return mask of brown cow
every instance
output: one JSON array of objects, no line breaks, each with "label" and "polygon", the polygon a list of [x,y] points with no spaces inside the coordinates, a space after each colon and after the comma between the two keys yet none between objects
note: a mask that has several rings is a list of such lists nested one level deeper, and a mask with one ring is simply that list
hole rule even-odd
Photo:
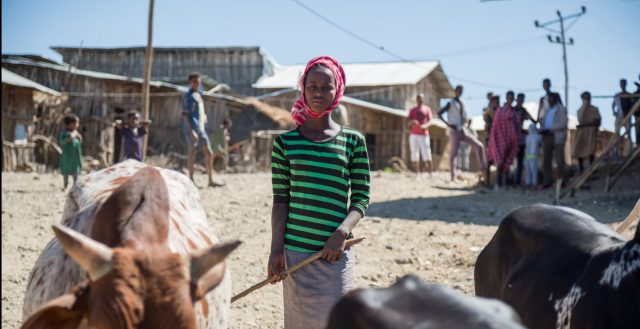
[{"label": "brown cow", "polygon": [[[206,293],[214,288],[225,279],[226,268],[224,258],[239,245],[238,241],[213,245],[190,252],[175,253],[177,237],[185,234],[172,235],[172,225],[182,224],[185,232],[190,219],[198,223],[198,217],[183,219],[182,223],[170,223],[171,208],[176,201],[183,203],[185,195],[173,196],[180,191],[172,190],[171,201],[166,182],[175,185],[175,176],[144,165],[129,161],[88,176],[79,182],[79,189],[90,189],[88,182],[94,180],[102,188],[106,177],[113,178],[114,172],[124,178],[102,205],[80,209],[70,223],[78,223],[77,218],[85,218],[83,222],[90,221],[82,214],[88,210],[93,220],[90,226],[89,237],[62,225],[54,226],[56,237],[46,248],[32,272],[25,301],[25,318],[24,329],[49,328],[184,328],[213,327],[222,325],[208,320],[211,315],[204,297]],[[74,270],[65,258],[61,264],[53,265],[61,261],[54,251],[58,245],[85,271],[87,279],[78,281]],[[47,284],[67,291],[33,311],[29,310],[47,291]],[[196,310],[194,303],[200,300],[204,301],[202,309]],[[41,273],[43,268],[49,268],[49,273]]]}]

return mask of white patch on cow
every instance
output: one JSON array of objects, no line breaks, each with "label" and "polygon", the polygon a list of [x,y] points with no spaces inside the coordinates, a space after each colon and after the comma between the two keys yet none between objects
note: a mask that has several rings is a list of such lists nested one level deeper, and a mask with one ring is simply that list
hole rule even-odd
[{"label": "white patch on cow", "polygon": [[[186,176],[172,170],[157,168],[162,176],[169,192],[169,231],[167,244],[170,250],[181,254],[185,254],[221,242],[209,225],[196,188]],[[127,160],[109,168],[83,176],[68,194],[61,223],[85,235],[90,235],[96,213],[102,203],[111,195],[114,190],[147,165],[133,160]],[[68,292],[77,284],[86,278],[85,272],[70,258],[65,253],[57,239],[53,239],[43,250],[31,272],[23,304],[23,319],[27,318],[39,307],[48,301]],[[208,314],[203,310],[201,301],[195,304],[198,328],[228,328],[231,291],[231,277],[227,266],[223,280],[219,285],[206,295]]]},{"label": "white patch on cow", "polygon": [[554,308],[557,314],[556,329],[570,329],[572,312],[579,300],[584,294],[581,288],[576,285],[573,285],[568,294],[564,298],[560,299],[555,302]]},{"label": "white patch on cow", "polygon": [[635,271],[640,270],[640,244],[635,244],[633,247],[625,249],[621,252],[619,259],[611,261],[608,267],[604,271],[601,280],[599,281],[600,285],[606,285],[616,289],[618,288],[622,280],[628,275]]}]

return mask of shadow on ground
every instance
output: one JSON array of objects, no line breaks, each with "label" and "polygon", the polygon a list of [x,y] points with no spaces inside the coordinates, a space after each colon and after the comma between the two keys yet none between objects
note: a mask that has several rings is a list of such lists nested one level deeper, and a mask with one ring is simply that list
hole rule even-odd
[{"label": "shadow on ground", "polygon": [[[374,203],[370,205],[367,215],[369,217],[392,218],[411,220],[438,220],[455,223],[460,222],[467,224],[490,225],[498,225],[502,219],[510,212],[521,207],[537,203],[552,204],[552,192],[529,192],[518,190],[497,191],[477,190],[463,188],[435,187],[439,188],[460,191],[475,191],[468,194],[439,197],[423,198],[406,198]],[[610,223],[622,221],[628,215],[640,196],[635,193],[602,194],[594,197],[592,193],[565,198],[559,205],[573,208],[587,213],[602,223]]]}]

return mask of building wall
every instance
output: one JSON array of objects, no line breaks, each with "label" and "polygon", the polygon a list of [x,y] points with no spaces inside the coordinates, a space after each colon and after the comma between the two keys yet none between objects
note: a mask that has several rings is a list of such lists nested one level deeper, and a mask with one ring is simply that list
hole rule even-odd
[{"label": "building wall", "polygon": [[[60,90],[63,85],[73,92],[69,94],[66,105],[81,119],[80,130],[84,138],[83,152],[87,155],[103,160],[108,163],[113,162],[114,144],[114,129],[111,123],[116,119],[126,119],[127,112],[141,109],[141,84],[133,81],[110,80],[79,75],[71,75],[65,71],[33,66],[3,63],[3,66],[18,74],[55,90]],[[163,152],[168,151],[184,153],[186,148],[182,132],[181,101],[183,93],[168,87],[151,86],[149,118],[153,121],[149,136],[149,151]],[[232,101],[205,95],[205,108],[208,119],[207,128],[210,132],[234,111],[241,111],[243,105]],[[54,129],[49,137],[58,138],[59,130]]]},{"label": "building wall", "polygon": [[[154,48],[151,79],[187,85],[187,78],[190,73],[197,71],[217,81],[228,84],[235,92],[241,95],[253,95],[254,91],[251,85],[264,74],[269,74],[273,72],[273,63],[264,56],[258,47],[237,47],[233,48]],[[143,77],[143,72],[146,48],[142,47],[134,48],[96,49],[83,49],[79,58],[77,48],[53,48],[62,54],[64,62],[73,64],[78,68],[133,77]]]},{"label": "building wall", "polygon": [[13,142],[15,138],[15,129],[17,124],[25,125],[25,127],[32,127],[34,114],[37,104],[34,103],[33,95],[34,91],[31,89],[6,84],[2,83],[2,102],[2,137],[3,141]]}]

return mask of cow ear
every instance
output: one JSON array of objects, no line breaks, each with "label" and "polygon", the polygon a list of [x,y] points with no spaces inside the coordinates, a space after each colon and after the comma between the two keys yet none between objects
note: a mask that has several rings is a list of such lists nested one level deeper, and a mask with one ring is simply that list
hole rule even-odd
[{"label": "cow ear", "polygon": [[54,299],[47,303],[30,316],[21,327],[21,329],[46,329],[50,328],[67,329],[74,329],[78,327],[84,316],[82,312],[74,309],[74,305],[76,301],[76,296],[72,294],[67,294]]},{"label": "cow ear", "polygon": [[88,274],[92,281],[96,280],[107,273],[112,270],[112,259],[113,251],[108,247],[80,233],[62,225],[53,225],[52,227],[57,238],[66,253],[78,263]]},{"label": "cow ear", "polygon": [[212,247],[203,249],[193,252],[188,256],[187,262],[192,284],[195,288],[194,297],[197,300],[202,298],[209,291],[216,287],[223,279],[226,267],[224,259],[242,243],[238,240],[218,244]]}]

